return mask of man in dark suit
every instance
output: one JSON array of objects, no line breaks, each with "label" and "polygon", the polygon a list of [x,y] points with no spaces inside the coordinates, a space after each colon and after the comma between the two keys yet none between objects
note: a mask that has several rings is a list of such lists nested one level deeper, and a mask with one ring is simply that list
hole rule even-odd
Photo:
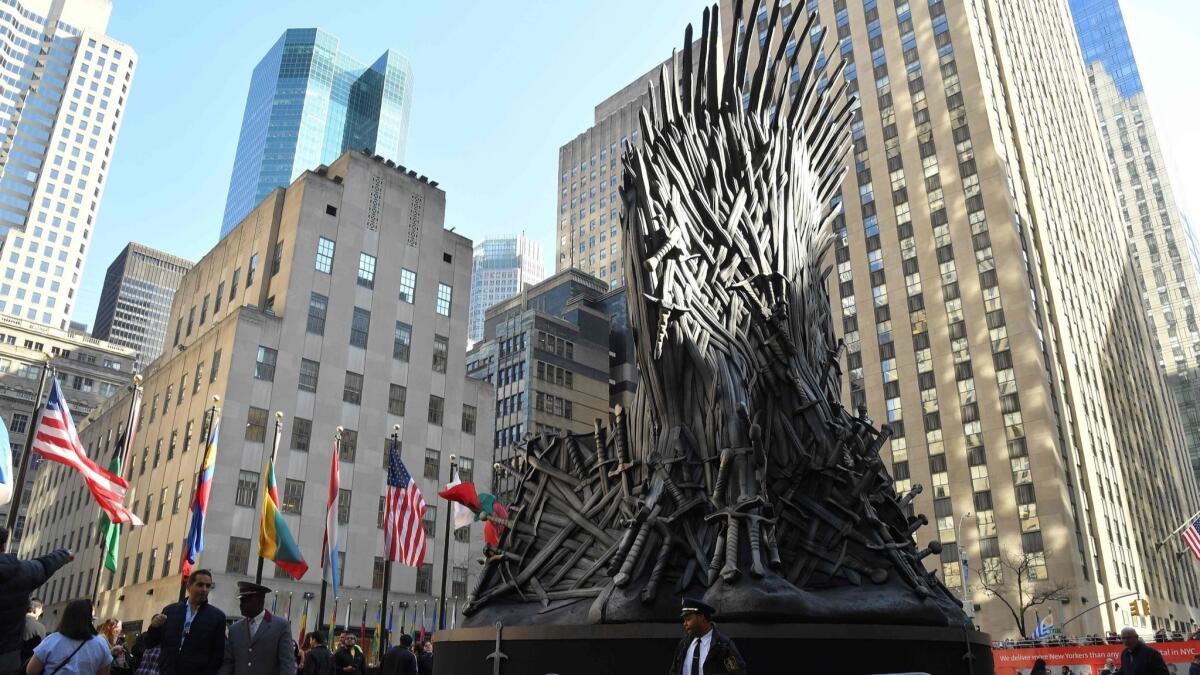
[{"label": "man in dark suit", "polygon": [[746,675],[747,671],[745,663],[733,642],[727,637],[715,630],[712,619],[716,612],[714,608],[701,601],[691,598],[684,598],[681,609],[681,617],[687,637],[679,642],[670,675]]},{"label": "man in dark suit", "polygon": [[192,572],[188,579],[186,600],[166,607],[161,611],[165,618],[161,621],[163,632],[160,661],[160,672],[164,675],[216,675],[220,669],[225,649],[225,613],[208,603],[208,596],[213,586],[212,574],[208,570],[200,569]]},{"label": "man in dark suit", "polygon": [[400,638],[400,643],[387,651],[383,658],[381,670],[382,675],[418,675],[418,661],[412,650],[413,640],[412,636],[404,633]]},{"label": "man in dark suit", "polygon": [[238,595],[241,613],[244,619],[230,626],[222,665],[218,675],[296,675],[297,667],[290,624],[285,618],[273,615],[265,609],[265,597],[272,589],[250,582],[238,582]]}]

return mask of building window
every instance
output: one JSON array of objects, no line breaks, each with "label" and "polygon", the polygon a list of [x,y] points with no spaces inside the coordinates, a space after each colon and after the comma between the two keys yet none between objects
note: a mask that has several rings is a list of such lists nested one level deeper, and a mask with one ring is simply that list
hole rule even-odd
[{"label": "building window", "polygon": [[251,406],[248,410],[245,438],[247,440],[257,442],[263,442],[265,438],[265,432],[268,414],[268,410]]},{"label": "building window", "polygon": [[216,292],[213,310],[215,319],[217,314],[220,312],[225,290],[225,282],[221,281],[219,284]]},{"label": "building window", "polygon": [[10,423],[10,427],[9,431],[12,433],[26,433],[29,417],[28,415],[17,413],[11,415]]},{"label": "building window", "polygon": [[320,237],[317,248],[315,267],[317,271],[329,274],[331,273],[335,249],[335,242],[324,237]]},{"label": "building window", "polygon": [[305,359],[301,359],[298,387],[301,391],[315,392],[318,384],[320,362]]},{"label": "building window", "polygon": [[356,430],[348,429],[343,429],[340,445],[339,457],[342,461],[353,462],[355,461],[357,442],[357,434]]},{"label": "building window", "polygon": [[445,373],[447,368],[449,344],[447,336],[435,335],[433,348],[432,367],[434,372],[441,373]]},{"label": "building window", "polygon": [[[239,575],[246,575],[248,570],[248,566],[250,554],[250,539],[239,537],[231,537],[228,551],[226,567],[225,573]],[[137,575],[135,569],[135,580]]]},{"label": "building window", "polygon": [[429,402],[428,421],[431,424],[442,425],[444,413],[444,399],[431,394]]},{"label": "building window", "polygon": [[282,504],[281,506],[283,513],[300,514],[302,510],[305,482],[286,478]]},{"label": "building window", "polygon": [[258,488],[259,482],[259,473],[251,471],[242,470],[239,473],[235,504],[239,506],[251,507],[255,507],[257,503]]},{"label": "building window", "polygon": [[461,598],[465,598],[467,593],[467,587],[468,569],[465,567],[456,566],[452,568],[451,585],[452,597]]},{"label": "building window", "polygon": [[357,281],[358,285],[370,289],[374,289],[374,283],[376,264],[376,258],[366,253],[360,253]]},{"label": "building window", "polygon": [[476,430],[477,414],[477,410],[475,406],[465,405],[463,406],[462,421],[462,431],[469,434],[474,434]]},{"label": "building window", "polygon": [[440,451],[427,448],[425,452],[424,471],[424,477],[429,479],[438,480],[440,472]]},{"label": "building window", "polygon": [[361,404],[363,380],[363,375],[347,371],[345,374],[345,378],[343,394],[343,401],[357,405]]},{"label": "building window", "polygon": [[256,253],[251,256],[249,261],[247,275],[245,284],[248,289],[253,283],[255,277],[258,261],[258,254]]},{"label": "building window", "polygon": [[307,452],[309,448],[311,433],[311,420],[295,417],[293,421],[291,440],[291,448],[300,451]]},{"label": "building window", "polygon": [[367,310],[354,306],[351,328],[349,345],[357,347],[366,348],[368,336],[371,312]]},{"label": "building window", "polygon": [[161,520],[165,513],[168,496],[168,487],[163,487],[160,491],[156,514],[156,521],[161,521]]},{"label": "building window", "polygon": [[192,391],[193,395],[198,393],[202,384],[203,378],[204,362],[198,362],[194,373]]},{"label": "building window", "polygon": [[209,375],[209,382],[210,384],[215,382],[219,374],[221,357],[221,350],[217,349],[214,353]]},{"label": "building window", "polygon": [[338,511],[338,522],[341,524],[347,524],[350,520],[351,498],[351,491],[347,489],[339,489],[337,509]]},{"label": "building window", "polygon": [[[378,501],[377,524],[377,529],[383,529],[386,507],[386,498],[382,495]],[[388,451],[385,448],[385,459]],[[386,465],[386,458],[385,463]]]},{"label": "building window", "polygon": [[372,585],[372,589],[382,589],[384,581],[386,565],[385,559],[379,556],[375,556],[373,566]]},{"label": "building window", "polygon": [[392,384],[391,383],[389,393],[388,412],[393,415],[402,416],[405,414],[406,399],[406,387],[400,385]]},{"label": "building window", "polygon": [[439,283],[435,308],[437,313],[442,316],[450,316],[452,296],[452,287],[443,283]]},{"label": "building window", "polygon": [[461,457],[460,456],[458,465],[460,480],[464,482],[473,482],[473,458]]},{"label": "building window", "polygon": [[182,497],[183,481],[179,480],[176,484],[172,505],[172,514],[178,514],[180,509]]},{"label": "building window", "polygon": [[433,567],[432,563],[423,563],[417,572],[415,593],[423,595],[430,595],[432,592],[432,581]]},{"label": "building window", "polygon": [[410,325],[397,321],[395,328],[393,354],[393,358],[405,362],[409,360],[412,333],[412,329]]},{"label": "building window", "polygon": [[277,357],[277,350],[259,345],[256,358],[255,378],[260,380],[273,381]]},{"label": "building window", "polygon": [[323,336],[328,306],[328,297],[317,293],[310,294],[310,301],[307,322],[307,332]]},{"label": "building window", "polygon": [[172,572],[173,543],[168,543],[165,549],[165,554],[162,568],[161,577],[164,578],[168,577]]},{"label": "building window", "polygon": [[399,299],[410,304],[414,303],[415,296],[416,274],[412,271],[402,267],[400,274],[400,286]]},{"label": "building window", "polygon": [[432,538],[436,537],[437,510],[437,506],[433,505],[428,505],[423,517],[423,526],[426,533],[427,537]]}]

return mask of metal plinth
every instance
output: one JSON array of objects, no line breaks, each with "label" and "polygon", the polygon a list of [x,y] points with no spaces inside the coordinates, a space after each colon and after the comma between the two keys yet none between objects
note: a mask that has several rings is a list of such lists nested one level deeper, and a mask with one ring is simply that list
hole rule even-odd
[{"label": "metal plinth", "polygon": [[[932,675],[994,675],[990,643],[987,634],[955,628],[869,625],[718,623],[717,629],[732,639],[746,660],[748,671],[757,675],[772,673],[804,675],[866,675],[880,673],[928,673]],[[681,626],[668,624],[604,624],[596,625],[502,627],[498,641],[496,627],[465,628],[438,632],[435,639],[435,673],[514,675],[639,675],[644,674],[662,675],[669,670],[683,632]],[[498,652],[506,657],[488,658]]]}]

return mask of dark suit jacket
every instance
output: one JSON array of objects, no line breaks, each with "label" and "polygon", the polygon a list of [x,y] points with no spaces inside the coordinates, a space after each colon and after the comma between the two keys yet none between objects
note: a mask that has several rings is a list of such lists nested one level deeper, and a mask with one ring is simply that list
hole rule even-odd
[{"label": "dark suit jacket", "polygon": [[304,663],[302,671],[303,675],[334,675],[335,671],[333,655],[326,645],[319,645],[306,652],[304,656]]},{"label": "dark suit jacket", "polygon": [[189,633],[184,640],[183,631],[186,615],[186,601],[166,606],[161,612],[168,618],[164,626],[160,662],[161,675],[216,675],[220,668],[224,657],[226,634],[226,618],[223,612],[210,604],[202,605],[193,619]]},{"label": "dark suit jacket", "polygon": [[225,654],[219,675],[295,675],[297,671],[293,639],[289,622],[284,618],[265,612],[264,619],[251,637],[248,618],[231,625],[225,647]]},{"label": "dark suit jacket", "polygon": [[[703,675],[746,675],[747,671],[746,665],[732,640],[720,633],[714,628],[709,651],[702,665]],[[677,647],[675,658],[670,671],[670,675],[681,675],[684,661],[693,639],[684,637]]]},{"label": "dark suit jacket", "polygon": [[418,665],[417,658],[409,648],[394,646],[385,653],[382,662],[381,675],[418,675]]}]

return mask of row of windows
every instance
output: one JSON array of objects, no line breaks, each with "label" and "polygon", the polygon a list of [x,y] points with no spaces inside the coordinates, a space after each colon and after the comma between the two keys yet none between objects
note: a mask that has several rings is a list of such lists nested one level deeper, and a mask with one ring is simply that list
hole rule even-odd
[{"label": "row of windows", "polygon": [[[320,236],[316,253],[315,268],[319,273],[332,274],[336,245],[335,241]],[[360,252],[357,270],[357,285],[373,290],[374,286],[377,261],[375,257],[364,252]],[[401,268],[399,299],[410,304],[415,302],[416,273],[406,268]],[[452,286],[439,282],[435,302],[435,311],[442,316],[450,316],[452,300]]]}]

